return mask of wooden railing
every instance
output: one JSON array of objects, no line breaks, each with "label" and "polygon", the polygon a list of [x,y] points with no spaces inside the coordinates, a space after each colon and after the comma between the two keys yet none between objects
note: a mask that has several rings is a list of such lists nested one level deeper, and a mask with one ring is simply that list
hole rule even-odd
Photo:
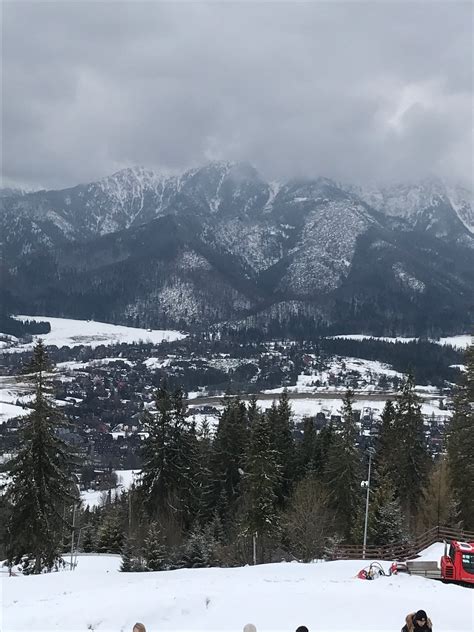
[{"label": "wooden railing", "polygon": [[366,545],[365,550],[365,557],[362,545],[341,544],[336,547],[332,555],[332,559],[365,559],[372,560],[377,559],[384,560],[395,560],[402,561],[416,557],[418,553],[433,544],[439,542],[454,540],[474,542],[474,533],[447,526],[436,526],[411,540],[383,546]]}]

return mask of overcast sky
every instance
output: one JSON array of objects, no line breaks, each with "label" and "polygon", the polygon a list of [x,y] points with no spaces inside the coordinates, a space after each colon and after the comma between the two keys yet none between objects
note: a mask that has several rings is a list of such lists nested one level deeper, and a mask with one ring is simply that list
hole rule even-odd
[{"label": "overcast sky", "polygon": [[250,161],[268,179],[323,175],[339,179],[367,182],[387,179],[404,180],[435,174],[469,183],[472,176],[473,3],[469,2],[384,2],[289,2],[183,3],[97,1],[28,2],[17,0],[3,3],[3,56],[2,169],[4,185],[56,188],[94,180],[129,165],[143,165],[159,171],[176,172],[216,159]]}]

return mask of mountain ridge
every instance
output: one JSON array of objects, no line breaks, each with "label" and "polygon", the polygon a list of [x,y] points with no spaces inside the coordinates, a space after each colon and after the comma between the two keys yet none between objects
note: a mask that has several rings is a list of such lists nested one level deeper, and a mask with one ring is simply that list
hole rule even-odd
[{"label": "mountain ridge", "polygon": [[468,227],[472,210],[466,191],[450,191],[439,181],[378,191],[353,190],[326,178],[293,179],[285,183],[267,183],[250,164],[221,161],[177,175],[161,175],[141,167],[124,169],[96,182],[57,191],[42,191],[0,198],[3,260],[3,299],[8,310],[41,309],[54,315],[96,317],[149,326],[205,327],[253,320],[265,329],[272,329],[274,316],[290,331],[302,319],[309,329],[356,326],[368,333],[452,334],[471,325],[473,315],[472,296],[474,285],[474,238]]}]

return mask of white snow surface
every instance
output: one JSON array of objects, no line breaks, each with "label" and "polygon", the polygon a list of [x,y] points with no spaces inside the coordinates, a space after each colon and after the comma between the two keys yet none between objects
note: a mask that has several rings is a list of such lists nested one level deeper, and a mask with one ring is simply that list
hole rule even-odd
[{"label": "white snow surface", "polygon": [[13,404],[7,403],[2,401],[0,404],[0,425],[9,419],[29,414],[30,410]]},{"label": "white snow surface", "polygon": [[[300,625],[306,625],[311,632],[378,632],[399,630],[403,626],[406,614],[420,608],[426,609],[437,632],[472,632],[474,595],[472,590],[405,574],[368,581],[357,579],[356,574],[368,561],[341,561],[306,564],[294,563],[267,564],[254,567],[195,569],[145,573],[119,573],[120,557],[111,555],[79,555],[76,570],[29,577],[22,576],[8,577],[6,572],[1,572],[2,602],[0,626],[3,632],[85,632],[90,629],[99,632],[130,632],[135,621],[142,621],[150,632],[241,632],[246,623],[253,622],[259,632],[292,632]],[[439,559],[439,546],[426,551],[425,559]],[[388,568],[390,561],[384,561],[381,566]]]},{"label": "white snow surface", "polygon": [[[166,341],[172,341],[184,338],[186,334],[177,331],[167,330],[149,330],[93,321],[89,321],[43,316],[38,315],[34,316],[18,315],[17,320],[45,320],[51,324],[51,333],[32,336],[36,340],[41,338],[46,345],[67,346],[72,347],[80,345],[86,345],[92,348],[102,345],[110,345],[122,343],[131,343],[141,341],[157,344]],[[3,352],[27,351],[33,348],[35,342],[3,348]]]},{"label": "white snow surface", "polygon": [[[325,413],[326,417],[333,415],[341,415],[345,390],[341,389],[341,396],[327,397],[320,397],[313,395],[296,399],[290,399],[292,413],[295,421],[300,421],[305,417],[312,417],[321,412]],[[362,415],[371,415],[375,418],[380,417],[386,402],[386,396],[379,399],[356,399],[353,405],[354,410],[360,411]],[[451,416],[451,412],[439,408],[440,399],[436,397],[430,398],[428,396],[421,401],[422,414],[426,417],[433,416],[437,419],[446,421]],[[206,418],[211,429],[216,429],[220,419],[215,415],[197,413],[193,415],[198,425]],[[275,394],[275,399],[257,399],[257,406],[264,410],[270,408],[274,402],[278,402],[279,394],[285,389],[281,387],[270,392]],[[222,403],[218,402],[211,404],[220,412],[224,408]],[[196,407],[200,407],[198,402],[188,407],[191,411]]]},{"label": "white snow surface", "polygon": [[[117,487],[111,490],[112,500],[116,496],[120,496],[122,489],[130,489],[133,483],[137,481],[137,476],[140,474],[141,470],[115,470],[117,477]],[[109,490],[83,490],[80,495],[84,506],[89,506],[91,509],[95,506],[101,506],[105,504]]]},{"label": "white snow surface", "polygon": [[[467,349],[473,342],[472,334],[462,334],[460,335],[446,337],[442,337],[438,339],[431,339],[429,341],[443,345],[450,345],[459,349]],[[344,334],[340,335],[331,336],[328,338],[360,340],[371,339],[389,342],[402,342],[402,343],[415,341],[418,338],[408,337],[380,337],[361,334]]]},{"label": "white snow surface", "polygon": [[[322,398],[312,397],[297,399],[291,399],[291,407],[295,419],[300,420],[305,417],[315,416],[318,412],[323,412],[328,416],[341,414],[344,394],[342,392],[340,398]],[[386,398],[375,400],[356,400],[353,405],[353,410],[360,410],[362,414],[372,414],[376,417],[381,415],[383,409],[386,402]],[[434,415],[439,418],[447,419],[450,415],[449,411],[440,410],[436,399],[431,400],[422,400],[421,404],[422,414],[426,416]],[[272,406],[272,400],[257,400],[257,405],[264,410]]]},{"label": "white snow surface", "polygon": [[10,418],[27,415],[30,411],[26,408],[16,404],[18,403],[24,404],[31,400],[33,396],[28,392],[32,390],[26,384],[18,382],[14,377],[6,376],[0,376],[0,425]]}]

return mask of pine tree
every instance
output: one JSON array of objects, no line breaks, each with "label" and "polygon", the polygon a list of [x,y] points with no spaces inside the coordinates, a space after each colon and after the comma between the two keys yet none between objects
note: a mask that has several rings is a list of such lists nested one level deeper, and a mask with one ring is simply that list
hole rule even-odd
[{"label": "pine tree", "polygon": [[474,344],[471,344],[466,353],[466,372],[454,398],[454,408],[453,415],[449,429],[448,446],[449,465],[450,475],[454,492],[459,503],[459,516],[465,530],[474,530],[474,393]]},{"label": "pine tree", "polygon": [[258,535],[259,562],[264,562],[266,539],[275,535],[279,532],[279,521],[276,508],[277,498],[276,490],[280,482],[279,454],[275,451],[271,436],[270,419],[267,414],[262,414],[253,426],[250,444],[246,460],[245,479],[245,503],[246,507],[243,532],[247,535]]},{"label": "pine tree", "polygon": [[211,460],[211,472],[214,483],[213,495],[214,503],[219,509],[220,517],[226,530],[232,522],[241,490],[245,450],[248,442],[247,417],[245,404],[238,399],[227,399],[221,415],[213,444]]},{"label": "pine tree", "polygon": [[279,506],[281,507],[289,496],[292,488],[295,477],[296,460],[295,455],[295,449],[293,437],[293,429],[292,410],[286,388],[281,395],[276,410],[276,415],[271,415],[271,428],[275,453],[277,456],[277,463],[280,474],[280,478],[276,490]]},{"label": "pine tree", "polygon": [[31,412],[21,420],[20,433],[21,441],[19,451],[8,465],[12,481],[6,495],[12,509],[8,527],[8,560],[10,564],[17,563],[25,554],[35,561],[27,572],[40,573],[44,569],[50,570],[61,557],[60,547],[63,528],[71,526],[64,516],[64,509],[78,503],[77,481],[73,472],[78,463],[70,448],[58,435],[58,430],[68,424],[55,405],[51,396],[52,386],[50,377],[53,368],[43,344],[40,340],[34,347],[32,360],[25,367],[26,378],[34,384],[35,391]]},{"label": "pine tree", "polygon": [[95,550],[96,545],[94,537],[94,533],[92,527],[88,527],[83,530],[82,543],[82,550],[87,553],[91,552]]},{"label": "pine tree", "polygon": [[182,391],[178,390],[172,396],[163,385],[158,391],[156,399],[157,415],[146,428],[149,434],[144,446],[141,486],[141,493],[150,516],[159,520],[161,524],[171,517],[182,522],[184,528],[191,522],[195,508],[195,474],[198,468],[196,452],[196,439],[192,424],[185,416]]},{"label": "pine tree", "polygon": [[125,540],[122,548],[121,557],[121,561],[120,572],[140,572],[145,570],[140,550],[134,537],[129,535]]},{"label": "pine tree", "polygon": [[197,523],[190,533],[183,549],[182,566],[189,568],[204,568],[212,566],[214,558],[214,551],[216,543],[212,535],[210,526],[203,529]]},{"label": "pine tree", "polygon": [[303,421],[303,434],[302,439],[298,446],[297,451],[298,472],[300,479],[304,478],[307,474],[315,471],[317,467],[315,460],[315,455],[316,439],[317,435],[315,430],[313,418],[306,417]]},{"label": "pine tree", "polygon": [[313,466],[315,474],[318,478],[322,479],[324,474],[329,455],[335,436],[334,428],[331,422],[329,425],[324,427],[316,436],[314,445]]},{"label": "pine tree", "polygon": [[335,513],[336,519],[336,528],[345,539],[350,539],[356,513],[361,501],[360,487],[361,475],[361,467],[360,458],[357,446],[357,431],[352,406],[353,402],[352,393],[349,389],[344,397],[342,413],[343,428],[341,433],[335,436],[330,449],[325,473],[325,477],[331,506]]},{"label": "pine tree", "polygon": [[376,450],[374,460],[374,478],[376,479],[385,472],[394,473],[397,468],[394,447],[395,436],[394,432],[395,424],[395,416],[396,412],[392,401],[388,400],[385,404],[384,408],[382,412],[379,434],[375,448]]},{"label": "pine tree", "polygon": [[257,404],[257,398],[255,394],[252,394],[249,399],[247,406],[247,418],[248,428],[251,429],[256,419],[257,419],[261,412]]},{"label": "pine tree", "polygon": [[153,522],[150,526],[144,542],[143,552],[147,570],[154,571],[164,570],[166,561],[166,554],[160,531],[157,523]]},{"label": "pine tree", "polygon": [[382,474],[378,485],[371,501],[368,524],[368,533],[367,542],[371,545],[380,545],[380,546],[392,544],[402,541],[403,537],[403,529],[400,502],[396,496],[394,488],[388,475]]},{"label": "pine tree", "polygon": [[392,479],[408,526],[413,528],[415,517],[423,498],[423,490],[426,484],[430,463],[424,435],[424,426],[419,399],[415,392],[415,384],[413,376],[409,375],[403,385],[400,396],[395,408],[395,419],[393,437],[393,453],[397,468],[392,472]]},{"label": "pine tree", "polygon": [[132,572],[134,569],[135,559],[133,549],[133,542],[131,538],[127,538],[124,546],[122,550],[120,572]]},{"label": "pine tree", "polygon": [[112,512],[107,513],[103,521],[98,530],[98,551],[104,553],[119,553],[121,552],[124,540],[124,533],[122,524],[116,512],[112,510]]},{"label": "pine tree", "polygon": [[212,446],[212,437],[209,422],[205,418],[197,432],[197,442],[196,446],[198,469],[195,476],[195,482],[196,504],[195,519],[204,524],[211,520],[214,512],[213,501],[213,486],[211,470]]}]

